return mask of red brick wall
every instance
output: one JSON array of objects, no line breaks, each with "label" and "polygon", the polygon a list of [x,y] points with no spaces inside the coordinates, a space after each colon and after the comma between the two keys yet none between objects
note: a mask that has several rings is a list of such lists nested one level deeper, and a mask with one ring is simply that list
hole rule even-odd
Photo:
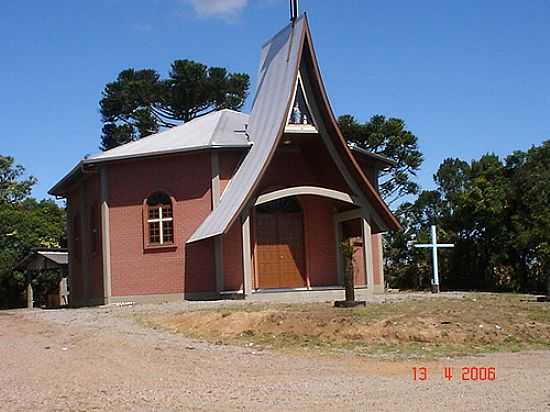
[{"label": "red brick wall", "polygon": [[224,251],[223,255],[224,269],[224,290],[229,291],[235,291],[242,290],[243,284],[243,270],[242,247],[242,234],[240,222],[238,218],[224,237]]},{"label": "red brick wall", "polygon": [[222,194],[226,187],[240,163],[245,153],[239,150],[240,151],[220,151],[219,154],[220,181],[220,186],[221,192]]},{"label": "red brick wall", "polygon": [[342,234],[344,239],[350,239],[354,242],[353,249],[353,255],[352,260],[355,286],[360,287],[367,285],[367,279],[365,269],[362,227],[361,220],[359,219],[347,220],[349,221],[342,222]]},{"label": "red brick wall", "polygon": [[[211,211],[211,174],[209,154],[204,152],[122,162],[108,166],[111,243],[112,295],[117,296],[203,292],[215,290],[215,276],[212,241],[208,240],[189,245],[184,244]],[[174,220],[174,238],[176,249],[148,250],[144,248],[143,225],[143,201],[154,191],[164,191],[176,200],[173,206]]]},{"label": "red brick wall", "polygon": [[312,147],[296,148],[290,148],[283,147],[277,150],[260,183],[258,193],[267,192],[277,188],[308,185],[313,186],[319,186],[347,192],[351,192],[349,188],[335,165],[324,148],[313,145]]},{"label": "red brick wall", "polygon": [[301,152],[295,151],[277,151],[274,156],[271,163],[268,167],[266,172],[261,181],[259,187],[259,193],[270,191],[274,188],[293,186],[310,185],[318,185],[318,180],[305,163]]}]

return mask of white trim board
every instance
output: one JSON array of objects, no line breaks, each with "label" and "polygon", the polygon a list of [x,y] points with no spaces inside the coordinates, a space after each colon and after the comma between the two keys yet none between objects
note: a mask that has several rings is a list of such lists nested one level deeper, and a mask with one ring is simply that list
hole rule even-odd
[{"label": "white trim board", "polygon": [[359,206],[359,204],[350,194],[336,190],[313,186],[297,186],[278,190],[261,195],[257,199],[255,203],[256,206],[286,197],[304,195],[310,195],[330,198],[351,204]]}]

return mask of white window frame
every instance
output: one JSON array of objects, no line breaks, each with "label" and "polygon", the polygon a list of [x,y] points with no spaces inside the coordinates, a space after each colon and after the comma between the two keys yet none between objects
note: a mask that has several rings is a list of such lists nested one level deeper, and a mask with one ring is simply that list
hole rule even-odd
[{"label": "white window frame", "polygon": [[[157,207],[148,206],[148,216],[150,210],[158,209],[159,213],[159,218],[152,219],[148,217],[147,223],[159,223],[159,231],[160,241],[159,245],[163,245],[166,243],[164,239],[164,235],[163,224],[165,222],[173,222],[173,209],[172,205],[166,205],[160,205]],[[170,207],[172,213],[172,217],[163,217],[163,208],[168,206]],[[148,240],[150,245],[156,245],[157,243],[151,243],[150,226],[149,229],[149,238]],[[167,243],[171,244],[174,243],[174,233],[172,233],[172,241]],[[171,229],[174,231],[174,228]]]},{"label": "white window frame", "polygon": [[[288,113],[287,114],[287,118],[285,130],[285,133],[318,133],[317,127],[314,125],[318,124],[316,120],[310,105],[309,100],[304,87],[302,78],[301,73],[298,73],[298,78],[296,86],[293,93],[292,100],[292,104]],[[298,91],[298,87],[301,89],[308,112],[309,110],[311,124],[291,124],[290,121],[294,104],[295,103]]]}]

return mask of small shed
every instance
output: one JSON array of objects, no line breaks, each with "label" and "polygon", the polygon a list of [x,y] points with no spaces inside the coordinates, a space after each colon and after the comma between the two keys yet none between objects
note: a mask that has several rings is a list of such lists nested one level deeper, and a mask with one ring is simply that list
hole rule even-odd
[{"label": "small shed", "polygon": [[26,273],[28,277],[27,292],[27,307],[32,308],[34,304],[33,292],[31,280],[37,274],[45,271],[58,270],[61,275],[61,279],[56,292],[48,294],[48,306],[54,306],[67,305],[69,292],[68,283],[68,250],[59,248],[33,248],[30,252],[17,266],[18,269]]}]

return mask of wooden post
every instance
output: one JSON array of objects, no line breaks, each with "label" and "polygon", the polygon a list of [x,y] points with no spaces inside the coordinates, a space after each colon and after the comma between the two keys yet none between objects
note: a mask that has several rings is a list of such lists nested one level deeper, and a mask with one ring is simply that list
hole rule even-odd
[{"label": "wooden post", "polygon": [[340,247],[344,262],[344,274],[345,296],[345,300],[341,301],[335,301],[334,306],[340,308],[350,308],[358,306],[366,306],[366,301],[359,301],[355,300],[355,290],[353,268],[353,241],[350,239],[346,239],[345,241],[341,242]]},{"label": "wooden post", "polygon": [[367,293],[370,299],[374,293],[374,271],[373,258],[372,239],[372,235],[371,226],[369,222],[366,217],[361,218],[362,226],[363,248],[364,257],[365,273],[367,281]]},{"label": "wooden post", "polygon": [[89,238],[87,230],[88,228],[88,212],[86,198],[86,182],[85,180],[80,184],[79,199],[79,206],[80,220],[78,223],[80,226],[80,243],[81,247],[80,254],[80,265],[82,284],[81,304],[89,304],[89,261],[88,257],[89,247]]},{"label": "wooden post", "polygon": [[243,290],[245,297],[249,296],[252,291],[252,278],[253,274],[252,263],[251,240],[250,225],[250,210],[247,209],[243,212],[241,217],[242,235],[243,280]]},{"label": "wooden post", "polygon": [[436,226],[432,224],[431,229],[431,233],[432,243],[434,246],[432,249],[433,271],[432,289],[432,293],[440,293],[439,281],[438,254],[436,244],[437,246],[437,233]]},{"label": "wooden post", "polygon": [[345,264],[345,260],[343,254],[342,247],[341,247],[343,240],[343,231],[342,224],[339,220],[335,220],[335,225],[337,256],[337,284],[345,287],[345,271],[346,269]]},{"label": "wooden post", "polygon": [[350,302],[355,300],[354,273],[353,272],[353,242],[349,239],[342,243],[342,253],[344,257],[344,273],[345,295],[345,300]]},{"label": "wooden post", "polygon": [[[212,210],[215,210],[219,205],[221,196],[220,173],[220,169],[218,151],[212,151],[210,156],[211,164],[211,194]],[[225,288],[224,279],[223,244],[223,234],[214,238],[215,258],[216,288],[216,291],[220,297]]]},{"label": "wooden post", "polygon": [[26,291],[27,299],[27,308],[29,309],[33,309],[34,306],[33,291],[32,285],[30,277],[28,282]]},{"label": "wooden post", "polygon": [[103,284],[104,288],[103,292],[104,304],[110,304],[112,292],[111,285],[111,261],[110,238],[110,221],[108,181],[107,169],[104,165],[100,170],[101,200],[101,228],[102,250],[102,264]]},{"label": "wooden post", "polygon": [[223,251],[223,234],[214,238],[215,256],[215,261],[216,283],[216,290],[219,295],[224,291],[225,286],[224,283],[224,274]]}]

